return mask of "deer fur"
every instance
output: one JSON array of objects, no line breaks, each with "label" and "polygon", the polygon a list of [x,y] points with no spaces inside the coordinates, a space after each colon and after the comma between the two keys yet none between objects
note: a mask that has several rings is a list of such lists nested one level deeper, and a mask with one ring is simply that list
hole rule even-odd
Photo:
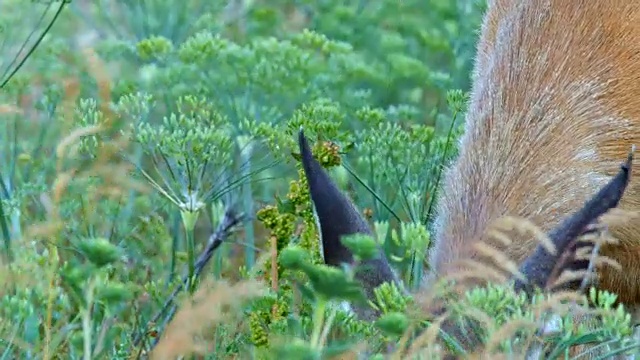
[{"label": "deer fur", "polygon": [[[490,222],[504,215],[526,217],[546,232],[558,225],[562,218],[580,208],[617,170],[618,164],[632,145],[640,142],[640,0],[532,0],[526,1],[490,0],[481,30],[464,133],[459,144],[459,156],[445,174],[434,227],[435,245],[429,255],[430,263],[435,269],[434,275],[457,270],[453,264],[462,257],[479,257],[472,244],[480,239]],[[599,287],[617,293],[622,302],[634,306],[640,301],[640,221],[611,226],[609,230],[620,243],[602,246],[601,254],[617,261],[623,271],[607,266],[597,269]],[[520,263],[531,254],[536,244],[533,238],[513,243],[503,251],[512,259]],[[640,210],[640,180],[630,184],[620,204],[621,209]]]},{"label": "deer fur", "polygon": [[[640,0],[489,0],[479,39],[464,133],[459,143],[459,155],[446,172],[439,198],[434,226],[434,245],[428,254],[431,270],[423,286],[427,290],[437,278],[464,269],[464,259],[481,259],[476,244],[484,240],[490,223],[504,216],[515,216],[528,219],[548,234],[557,251],[549,252],[532,237],[521,236],[501,250],[519,265],[525,279],[513,278],[516,289],[530,293],[533,289],[547,286],[562,254],[573,246],[578,236],[608,210],[616,206],[631,211],[640,211],[640,180],[630,180],[632,164],[631,155],[620,169],[620,162],[640,139]],[[342,236],[358,232],[372,234],[369,226],[352,203],[335,185],[314,158],[302,130],[298,139],[303,164],[318,222],[325,262],[334,266],[353,262],[353,257],[339,241]],[[622,268],[598,265],[596,287],[614,292],[626,306],[640,306],[640,221],[611,224],[608,229],[618,243],[602,246],[600,253],[616,261]],[[370,298],[373,289],[385,281],[399,283],[385,256],[381,253],[377,258],[364,264],[364,268],[356,274]],[[364,305],[354,308],[361,318],[372,319],[377,315]]]},{"label": "deer fur", "polygon": [[[514,288],[529,295],[536,289],[547,289],[555,273],[559,272],[558,266],[563,266],[562,256],[574,253],[579,247],[577,238],[584,233],[593,231],[595,222],[610,209],[618,205],[629,183],[632,164],[632,151],[617,174],[581,207],[547,235],[553,245],[550,252],[544,244],[535,245],[531,255],[522,262],[519,271],[525,278],[513,277]],[[354,255],[340,242],[343,236],[358,233],[373,235],[371,230],[362,216],[350,200],[342,193],[313,156],[302,129],[299,134],[299,144],[302,162],[318,224],[325,263],[332,266],[354,265]],[[377,256],[356,266],[355,278],[363,285],[366,297],[371,300],[375,288],[386,282],[395,283],[401,290],[405,290],[388,262],[380,248]],[[475,335],[461,329],[453,322],[445,320],[441,327],[451,336],[468,349],[475,347],[479,340]],[[367,304],[352,304],[357,315],[362,319],[372,320],[379,314]],[[565,265],[574,266],[580,264],[585,267],[590,264],[579,261],[569,261]],[[433,309],[434,314],[441,314],[445,309]]]}]

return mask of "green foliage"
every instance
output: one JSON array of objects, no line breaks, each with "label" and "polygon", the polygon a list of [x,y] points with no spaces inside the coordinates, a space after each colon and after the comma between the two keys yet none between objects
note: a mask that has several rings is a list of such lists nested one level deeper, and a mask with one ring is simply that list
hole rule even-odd
[{"label": "green foliage", "polygon": [[116,261],[119,256],[119,249],[109,242],[108,239],[102,238],[98,238],[96,239],[86,239],[82,241],[77,245],[79,250],[81,251],[92,264],[98,267],[102,267]]},{"label": "green foliage", "polygon": [[378,244],[374,238],[370,236],[361,234],[354,234],[347,236],[343,237],[342,242],[345,247],[350,250],[356,259],[356,261],[365,261],[373,258],[377,255],[378,249]]},{"label": "green foliage", "polygon": [[[476,33],[485,2],[468,0],[296,1],[102,0],[91,2],[73,1],[31,58],[0,93],[0,236],[2,240],[0,310],[0,351],[4,358],[129,359],[152,349],[169,358],[197,353],[208,359],[227,358],[321,359],[350,353],[369,358],[410,357],[406,348],[436,321],[419,294],[408,295],[392,284],[382,284],[368,302],[383,315],[376,322],[363,322],[341,306],[343,301],[366,302],[351,268],[339,269],[323,265],[314,216],[294,138],[303,126],[315,156],[373,224],[374,236],[351,236],[342,240],[362,260],[370,258],[380,244],[407,287],[416,288],[422,281],[426,250],[432,244],[429,226],[444,164],[456,156],[456,141],[466,106]],[[530,302],[503,286],[476,288],[453,300],[434,290],[433,298],[446,300],[452,317],[490,319],[476,330],[486,342],[499,335],[497,350],[513,356],[531,339],[550,309],[561,315],[561,331],[544,338],[547,351],[561,357],[570,346],[599,340],[612,352],[637,345],[621,338],[630,332],[630,317],[610,294],[590,292],[593,322],[576,325],[567,311],[569,301],[541,295]],[[0,37],[3,72],[39,20],[32,15],[47,5],[11,0],[0,4]],[[214,291],[204,295],[206,277],[216,278]],[[238,221],[234,232],[223,227],[228,215]],[[264,284],[270,291],[257,292],[257,284]],[[217,286],[229,278],[236,286]],[[511,327],[518,328],[507,334],[499,331]],[[417,351],[433,350],[428,343]],[[211,265],[204,264],[213,252]]]}]

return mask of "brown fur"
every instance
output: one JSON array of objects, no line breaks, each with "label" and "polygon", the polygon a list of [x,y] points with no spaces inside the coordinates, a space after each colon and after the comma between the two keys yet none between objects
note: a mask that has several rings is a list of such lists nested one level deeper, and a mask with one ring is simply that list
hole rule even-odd
[{"label": "brown fur", "polygon": [[[489,224],[503,215],[519,216],[529,219],[545,231],[552,229],[565,217],[578,209],[619,170],[620,159],[624,159],[632,144],[640,145],[640,0],[489,0],[489,8],[481,29],[465,132],[460,143],[459,157],[445,174],[435,225],[436,243],[429,256],[436,276],[455,268],[454,263],[467,256],[478,258],[471,244],[481,239]],[[598,268],[599,287],[617,293],[620,300],[629,305],[640,305],[640,220],[610,227],[610,231],[619,240],[618,244],[604,246],[600,253],[617,261],[623,270],[606,267]],[[505,253],[520,264],[537,246],[535,239],[525,239],[507,246]],[[640,211],[640,178],[633,178],[620,204],[621,209]],[[633,167],[636,172],[640,166],[637,162]]]}]

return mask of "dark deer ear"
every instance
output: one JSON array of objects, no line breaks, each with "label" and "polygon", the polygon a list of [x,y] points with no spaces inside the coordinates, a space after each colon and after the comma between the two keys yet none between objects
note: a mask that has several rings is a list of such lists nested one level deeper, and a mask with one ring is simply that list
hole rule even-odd
[{"label": "dark deer ear", "polygon": [[347,248],[343,246],[340,240],[342,236],[357,233],[372,234],[368,224],[358,212],[352,203],[337,187],[312,154],[305,136],[301,129],[299,135],[299,144],[302,163],[309,187],[311,198],[314,204],[320,228],[325,262],[329,265],[338,266],[342,263],[351,263],[353,259],[352,255]]},{"label": "dark deer ear", "polygon": [[[312,154],[307,141],[302,130],[299,131],[299,146],[301,154],[301,159],[319,224],[324,260],[327,265],[339,266],[343,263],[353,264],[353,254],[340,242],[343,236],[359,233],[373,235],[372,231],[367,223],[357,210],[353,203],[341,192]],[[356,272],[356,277],[363,285],[367,298],[371,299],[373,295],[373,289],[385,282],[394,282],[399,285],[393,272],[381,250],[377,257],[360,265]],[[370,318],[376,315],[369,310],[355,309],[359,316],[366,318]]]},{"label": "dark deer ear", "polygon": [[[575,251],[577,247],[576,239],[589,229],[589,225],[594,224],[600,216],[617,206],[625,191],[630,179],[634,148],[630,153],[626,162],[622,164],[620,171],[603,187],[579,210],[570,216],[552,231],[548,235],[555,248],[555,254],[549,253],[542,245],[538,245],[532,254],[524,261],[519,270],[527,280],[514,279],[514,288],[518,291],[522,291],[529,296],[537,288],[546,291],[553,274],[569,268],[573,270],[587,270],[589,263],[581,261],[561,263],[560,259],[566,252]],[[441,326],[442,330],[457,341],[466,351],[472,351],[480,345],[480,338],[472,331],[462,329],[461,324],[452,319],[445,319]],[[472,319],[466,326],[477,325]],[[436,313],[442,313],[445,308],[436,310]],[[450,356],[446,357],[454,359]]]},{"label": "dark deer ear", "polygon": [[626,162],[621,165],[620,171],[579,210],[560,224],[557,228],[551,231],[548,235],[555,247],[555,254],[549,253],[542,245],[538,245],[532,255],[527,258],[520,267],[520,272],[527,278],[526,282],[515,280],[515,290],[524,290],[530,293],[535,287],[545,289],[561,256],[570,246],[587,228],[591,224],[595,223],[599,217],[617,206],[625,191],[630,179],[633,156],[635,150],[635,146],[629,154]]}]

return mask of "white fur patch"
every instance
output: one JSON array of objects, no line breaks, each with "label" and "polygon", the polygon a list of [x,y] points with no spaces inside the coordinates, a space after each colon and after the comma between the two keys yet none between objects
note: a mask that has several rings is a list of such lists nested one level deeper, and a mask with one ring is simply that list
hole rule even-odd
[{"label": "white fur patch", "polygon": [[553,314],[547,323],[545,323],[542,330],[544,335],[551,334],[549,333],[557,332],[561,331],[561,322],[562,318],[558,315],[557,314]]},{"label": "white fur patch", "polygon": [[598,156],[594,148],[586,148],[586,149],[582,149],[577,152],[574,157],[575,162],[576,161],[593,161],[597,160]]},{"label": "white fur patch", "polygon": [[345,312],[350,313],[348,314],[356,315],[353,310],[351,306],[348,301],[341,301],[338,305],[337,304],[338,308]]}]

